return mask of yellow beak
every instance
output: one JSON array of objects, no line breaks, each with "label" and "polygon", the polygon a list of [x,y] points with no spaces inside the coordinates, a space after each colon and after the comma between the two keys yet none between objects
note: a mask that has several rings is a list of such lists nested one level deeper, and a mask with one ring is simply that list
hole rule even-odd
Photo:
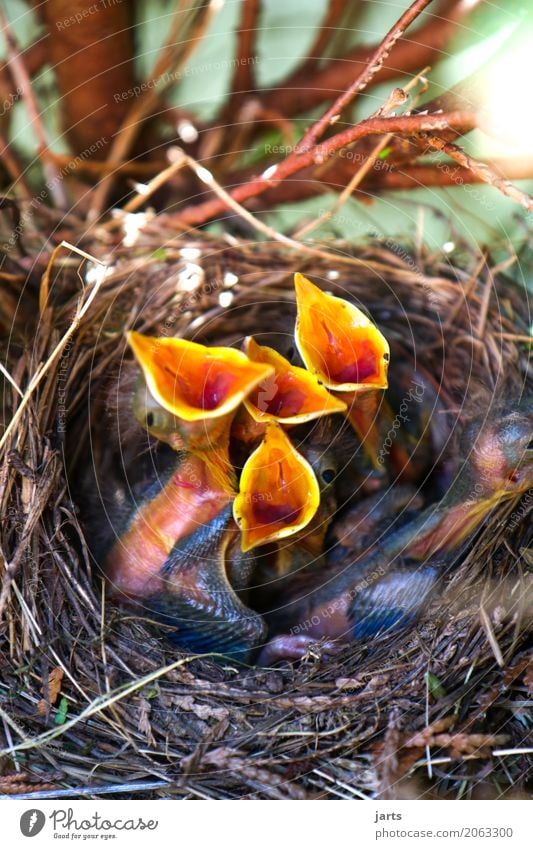
[{"label": "yellow beak", "polygon": [[210,347],[178,338],[154,338],[132,331],[127,334],[127,338],[141,367],[150,393],[159,404],[174,415],[188,423],[218,418],[234,411],[254,387],[273,373],[273,368],[265,364],[251,362],[243,352],[227,347]]},{"label": "yellow beak", "polygon": [[318,482],[311,466],[298,452],[280,426],[271,422],[267,426],[264,441],[249,457],[242,471],[239,493],[234,502],[234,517],[242,532],[242,550],[247,551],[259,545],[287,537],[303,529],[312,520],[319,506],[320,494]]},{"label": "yellow beak", "polygon": [[305,369],[293,366],[288,360],[272,348],[259,345],[251,335],[245,341],[244,349],[251,362],[271,366],[274,372],[254,388],[244,403],[247,410],[256,422],[276,421],[283,424],[297,424],[313,420],[323,415],[346,411],[346,404],[329,393],[327,389],[319,384],[316,378]]},{"label": "yellow beak", "polygon": [[297,347],[306,366],[326,388],[342,392],[352,392],[387,388],[387,372],[390,353],[388,343],[379,330],[356,306],[343,299],[323,292],[300,273],[295,273],[295,287],[298,312],[295,335]]}]

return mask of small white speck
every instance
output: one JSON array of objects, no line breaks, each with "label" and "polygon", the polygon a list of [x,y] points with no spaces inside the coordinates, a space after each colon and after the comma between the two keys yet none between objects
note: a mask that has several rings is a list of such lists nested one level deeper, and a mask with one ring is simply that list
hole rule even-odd
[{"label": "small white speck", "polygon": [[193,143],[198,140],[199,135],[198,131],[189,119],[181,119],[177,125],[177,132],[181,140],[185,143]]},{"label": "small white speck", "polygon": [[339,272],[335,270],[329,270],[327,273],[327,278],[330,280],[337,280],[339,277]]},{"label": "small white speck", "polygon": [[442,248],[444,253],[450,253],[454,251],[455,249],[455,243],[452,241],[448,241],[443,244]]},{"label": "small white speck", "polygon": [[180,273],[178,281],[178,291],[192,292],[200,286],[204,278],[204,272],[201,267],[193,263],[188,262]]},{"label": "small white speck", "polygon": [[233,292],[221,292],[218,297],[218,299],[220,306],[225,308],[230,306],[234,298]]},{"label": "small white speck", "polygon": [[211,184],[214,180],[213,176],[209,170],[202,166],[198,166],[196,170],[197,175],[203,182],[207,184]]},{"label": "small white speck", "polygon": [[226,271],[223,279],[223,283],[226,288],[231,288],[237,283],[239,279],[237,275],[230,271]]},{"label": "small white speck", "polygon": [[204,316],[201,314],[192,319],[192,320],[189,325],[190,329],[196,329],[196,328],[201,326],[204,322]]},{"label": "small white speck", "polygon": [[198,248],[191,247],[187,248],[182,248],[179,253],[185,259],[189,261],[193,261],[197,259],[201,256],[201,250]]},{"label": "small white speck", "polygon": [[147,215],[144,211],[137,213],[127,213],[122,221],[124,233],[123,244],[128,247],[134,246],[138,239],[141,230],[147,221]]},{"label": "small white speck", "polygon": [[88,261],[85,276],[85,282],[89,285],[101,283],[104,279],[112,274],[115,269],[115,266],[106,266],[89,262]]},{"label": "small white speck", "polygon": [[143,196],[147,194],[149,190],[149,188],[147,184],[143,183],[134,182],[134,188],[138,195]]},{"label": "small white speck", "polygon": [[263,179],[267,180],[271,178],[276,172],[278,167],[276,163],[266,169],[261,176]]}]

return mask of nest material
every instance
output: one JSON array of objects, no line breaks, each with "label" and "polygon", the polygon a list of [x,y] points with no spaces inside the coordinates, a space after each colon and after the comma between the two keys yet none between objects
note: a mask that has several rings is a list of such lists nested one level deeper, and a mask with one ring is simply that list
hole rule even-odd
[{"label": "nest material", "polygon": [[[391,340],[398,339],[430,370],[452,399],[459,423],[504,392],[518,398],[528,385],[527,300],[514,285],[490,276],[463,270],[377,244],[355,253],[347,244],[300,254],[272,245],[176,236],[151,228],[132,251],[118,251],[92,305],[61,350],[57,344],[77,313],[80,296],[78,275],[67,266],[59,271],[30,350],[7,352],[11,376],[23,387],[52,352],[57,356],[34,392],[3,448],[1,481],[3,574],[0,643],[3,756],[0,793],[53,787],[52,796],[69,787],[78,796],[121,792],[126,796],[172,798],[408,798],[435,795],[494,796],[525,791],[532,760],[520,751],[529,745],[523,693],[533,682],[533,663],[528,652],[527,566],[531,564],[529,498],[498,508],[456,565],[445,597],[409,632],[351,646],[333,660],[321,659],[319,646],[297,666],[264,671],[180,652],[147,622],[106,602],[99,571],[90,561],[80,521],[75,485],[81,469],[113,435],[102,411],[126,355],[124,330],[132,327],[154,335],[181,335],[201,341],[231,343],[250,332],[278,330],[293,309],[292,275],[297,269],[336,293],[352,295]],[[4,406],[16,408],[20,398],[6,383]]]}]

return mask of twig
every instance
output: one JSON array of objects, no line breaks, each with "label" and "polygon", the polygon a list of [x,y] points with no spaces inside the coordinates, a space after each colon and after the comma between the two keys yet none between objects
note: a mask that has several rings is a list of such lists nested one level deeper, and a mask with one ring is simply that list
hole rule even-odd
[{"label": "twig", "polygon": [[352,103],[360,92],[364,90],[380,69],[396,43],[401,37],[405,31],[433,0],[415,0],[386,35],[369,60],[367,65],[358,75],[346,91],[342,93],[326,111],[319,120],[314,123],[305,134],[292,155],[297,156],[308,151],[325,132],[332,125],[337,121],[348,104]]},{"label": "twig", "polygon": [[[358,45],[343,56],[338,56],[312,74],[307,67],[297,69],[284,83],[282,88],[277,87],[257,94],[266,108],[278,108],[287,118],[314,108],[330,98],[331,92],[344,91],[353,78],[354,66],[366,66],[377,50],[377,46]],[[414,30],[410,38],[404,38],[396,44],[393,64],[384,64],[370,84],[380,83],[398,78],[427,64],[431,64],[455,31],[460,20],[468,14],[482,0],[474,0],[470,4],[449,0],[439,7],[434,16]]]},{"label": "twig", "polygon": [[385,148],[392,138],[392,134],[386,134],[379,142],[339,195],[332,207],[314,220],[306,224],[302,227],[294,234],[295,238],[300,239],[332,218],[339,210],[352,194],[366,176],[377,160],[380,154]]},{"label": "twig", "polygon": [[0,158],[8,174],[11,178],[15,188],[20,186],[20,197],[28,202],[32,199],[32,194],[24,177],[22,168],[10,147],[8,139],[4,135],[0,128]]},{"label": "twig", "polygon": [[[161,171],[146,185],[143,188],[142,192],[139,192],[132,198],[121,208],[120,212],[130,213],[133,212],[143,205],[149,197],[177,173],[186,164],[185,161],[177,160]],[[116,223],[114,219],[112,223]]]},{"label": "twig", "polygon": [[497,189],[503,194],[517,203],[529,212],[533,211],[533,198],[508,181],[500,177],[492,170],[488,164],[477,161],[456,144],[444,141],[431,133],[424,137],[430,146],[446,154],[461,166],[469,170],[477,176],[479,180]]},{"label": "twig", "polygon": [[236,55],[236,66],[231,85],[231,93],[226,107],[234,107],[237,102],[242,99],[243,94],[255,88],[255,76],[253,62],[255,58],[255,46],[259,13],[261,6],[261,0],[246,0],[241,7],[241,17],[238,28],[238,41]]},{"label": "twig", "polygon": [[[260,176],[234,189],[229,195],[233,200],[240,203],[263,193],[286,178],[311,165],[320,164],[334,153],[367,136],[391,133],[407,136],[411,136],[431,129],[456,128],[465,132],[477,126],[477,118],[473,113],[463,112],[455,112],[446,114],[431,115],[404,116],[385,118],[369,118],[343,131],[296,157],[292,154],[280,163],[269,168]],[[211,199],[201,204],[189,207],[179,214],[169,217],[184,226],[197,226],[223,212],[227,205],[220,199]]]},{"label": "twig", "polygon": [[[385,263],[343,254],[335,254],[296,240],[286,236],[258,219],[236,201],[231,194],[218,184],[211,173],[192,158],[179,149],[175,149],[177,161],[183,160],[196,174],[201,181],[210,186],[213,191],[225,205],[246,221],[257,231],[301,253],[339,264],[345,264],[353,266],[360,266],[373,269],[380,272],[391,271],[391,267]],[[411,274],[410,270],[396,269],[394,273],[401,277],[409,277]],[[168,217],[174,223],[173,216]]]},{"label": "twig", "polygon": [[[2,27],[6,44],[9,65],[16,85],[26,105],[30,118],[30,122],[37,137],[39,153],[43,152],[48,146],[45,130],[39,113],[30,78],[8,20],[0,6],[0,23]],[[52,162],[43,161],[43,169],[46,182],[56,206],[62,209],[66,208],[67,200],[62,185],[61,175]]]},{"label": "twig", "polygon": [[[381,171],[372,182],[373,186],[385,189],[410,189],[422,187],[446,187],[461,186],[465,184],[477,184],[485,181],[480,174],[476,173],[469,168],[458,166],[454,168],[445,170],[438,165],[413,164],[397,166],[398,170]],[[517,180],[533,178],[533,157],[522,157],[520,158],[503,158],[490,161],[485,165],[493,172],[500,172],[504,180],[509,179]]]},{"label": "twig", "polygon": [[88,785],[70,788],[59,788],[55,790],[38,791],[29,793],[11,794],[0,794],[0,800],[38,800],[68,798],[76,798],[80,796],[96,796],[144,792],[169,788],[173,784],[169,781],[159,780],[157,781],[133,782],[125,782],[121,784],[95,785]]},{"label": "twig", "polygon": [[[39,367],[30,382],[18,407],[0,439],[0,450],[7,441],[12,431],[17,424],[34,391],[46,373],[60,355],[69,339],[74,333],[82,319],[90,307],[99,290],[103,277],[94,286],[84,303],[80,301],[75,315],[70,326],[44,364]],[[65,247],[102,266],[106,264],[76,247],[63,241],[53,251],[49,261],[47,272],[51,267],[59,250]]]},{"label": "twig", "polygon": [[[367,175],[377,160],[379,156],[392,139],[393,135],[389,133],[382,138],[370,153],[368,157],[352,177],[341,193],[331,209],[325,212],[315,220],[305,225],[295,234],[295,238],[301,239],[306,234],[331,218],[342,206],[353,193],[357,187]],[[425,68],[403,88],[395,89],[391,94],[386,102],[378,111],[379,116],[385,116],[407,100],[407,90],[414,87],[427,71],[429,68]]]},{"label": "twig", "polygon": [[[48,59],[48,46],[47,42],[49,37],[47,33],[43,33],[37,40],[22,51],[20,55],[29,76],[31,77],[39,71],[44,66]],[[16,89],[16,83],[13,77],[9,62],[8,60],[0,64],[0,80],[1,78],[6,86],[9,80],[12,86]]]},{"label": "twig", "polygon": [[[130,149],[143,121],[153,113],[155,107],[173,81],[177,78],[179,69],[183,67],[201,42],[202,38],[219,6],[218,0],[211,0],[206,4],[202,4],[195,12],[191,33],[187,33],[187,39],[178,60],[176,56],[176,40],[180,37],[179,46],[182,47],[183,31],[183,23],[180,17],[184,12],[184,1],[176,7],[170,33],[164,46],[161,51],[150,78],[160,82],[149,87],[140,94],[114,139],[107,160],[107,164],[116,164],[126,159]],[[93,221],[99,217],[105,205],[112,181],[112,175],[107,175],[95,188],[88,216],[89,221]],[[165,82],[161,81],[164,75],[168,76]]]},{"label": "twig", "polygon": [[324,55],[325,50],[332,37],[331,30],[335,31],[335,27],[339,25],[339,20],[346,6],[345,0],[329,0],[324,17],[320,24],[316,37],[308,52],[306,60],[298,67],[298,74],[308,73],[316,68],[317,64]]}]

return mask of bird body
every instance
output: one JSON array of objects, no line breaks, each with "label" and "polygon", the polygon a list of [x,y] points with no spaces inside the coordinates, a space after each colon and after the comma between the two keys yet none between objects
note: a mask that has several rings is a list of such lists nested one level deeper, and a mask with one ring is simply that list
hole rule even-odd
[{"label": "bird body", "polygon": [[[382,539],[366,554],[351,551],[345,544],[340,559],[334,547],[326,557],[327,570],[316,581],[316,575],[299,575],[292,592],[287,588],[288,601],[279,612],[275,621],[275,631],[285,625],[286,635],[282,641],[277,637],[276,650],[294,657],[291,637],[295,638],[301,652],[306,640],[327,639],[351,640],[373,638],[383,631],[397,628],[415,620],[442,579],[443,566],[487,516],[495,506],[526,491],[533,486],[533,403],[525,402],[514,410],[503,413],[494,420],[472,425],[463,433],[462,446],[463,461],[449,491],[439,503],[430,506],[387,537]],[[337,535],[337,544],[342,545],[351,538],[349,533]],[[342,520],[349,530],[350,514]],[[272,651],[268,650],[264,656],[272,659]],[[360,519],[360,506],[356,511]]]}]

